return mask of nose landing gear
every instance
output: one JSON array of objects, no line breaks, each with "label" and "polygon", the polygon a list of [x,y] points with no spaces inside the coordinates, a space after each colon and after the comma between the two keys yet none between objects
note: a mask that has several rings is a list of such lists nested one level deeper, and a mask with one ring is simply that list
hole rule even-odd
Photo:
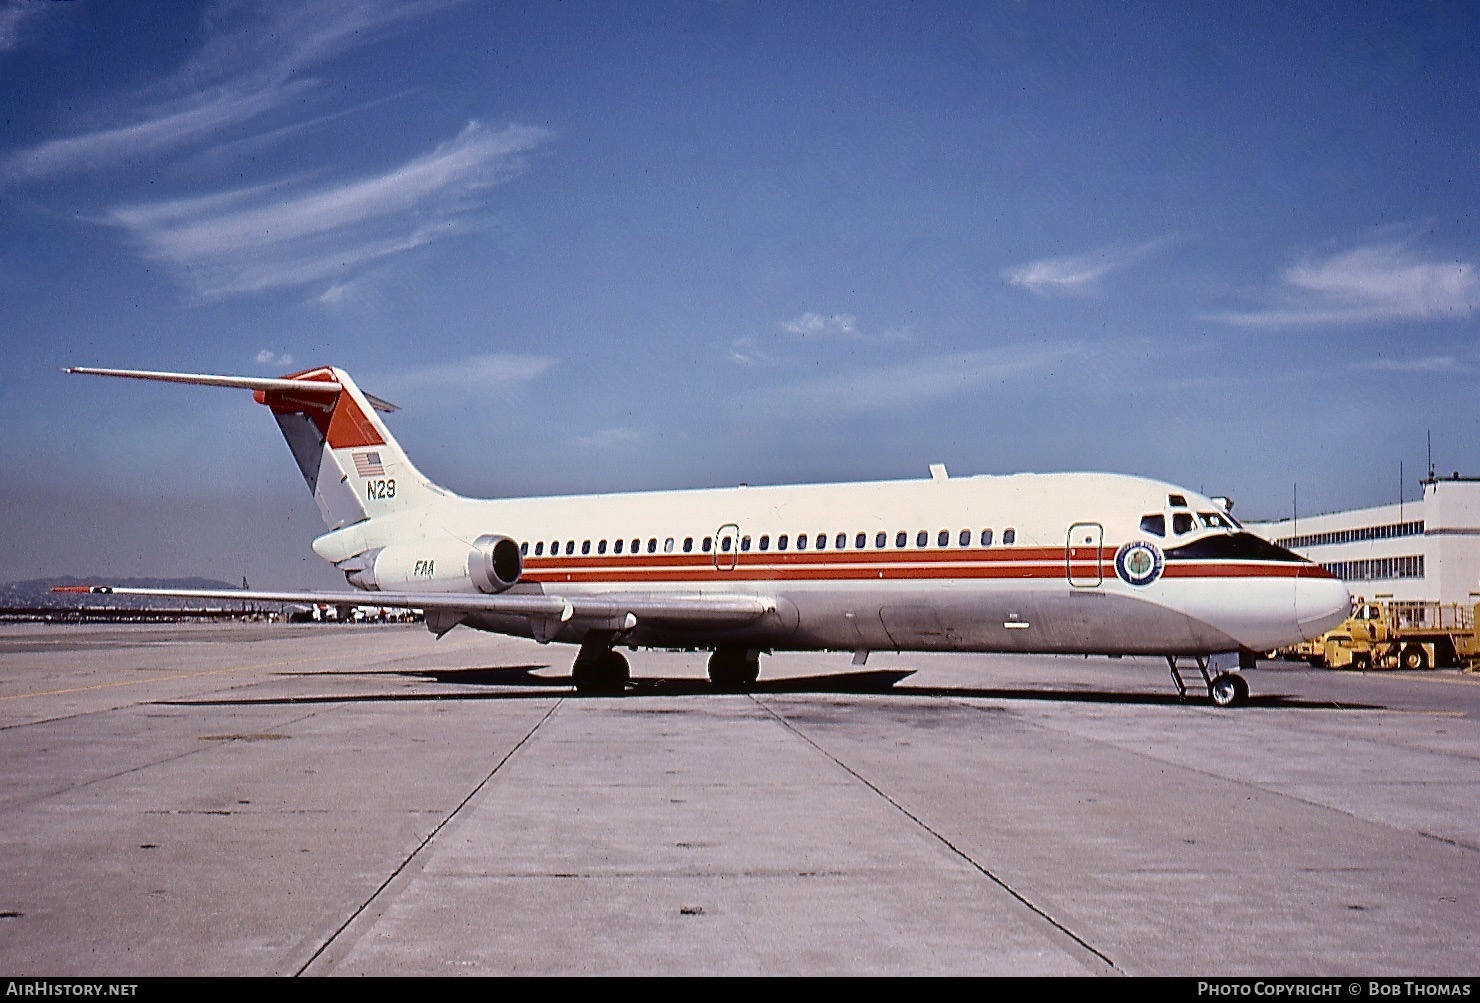
[{"label": "nose landing gear", "polygon": [[1211,671],[1209,657],[1204,655],[1193,656],[1194,667],[1178,665],[1178,656],[1168,655],[1167,659],[1172,677],[1180,699],[1185,700],[1189,689],[1189,676],[1193,686],[1197,686],[1198,676],[1206,688],[1211,704],[1221,708],[1238,706],[1246,701],[1249,695],[1249,687],[1246,680],[1240,673],[1233,671]]}]

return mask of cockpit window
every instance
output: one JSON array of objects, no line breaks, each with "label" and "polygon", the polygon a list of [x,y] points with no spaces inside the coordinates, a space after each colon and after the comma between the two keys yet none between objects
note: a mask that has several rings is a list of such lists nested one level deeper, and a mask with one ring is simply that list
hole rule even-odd
[{"label": "cockpit window", "polygon": [[1185,496],[1178,494],[1168,494],[1168,503],[1170,507],[1179,508],[1187,508],[1188,506]]},{"label": "cockpit window", "polygon": [[1198,516],[1203,526],[1209,528],[1233,529],[1227,518],[1220,514],[1215,512],[1199,512]]},{"label": "cockpit window", "polygon": [[1178,512],[1173,514],[1173,532],[1180,535],[1192,532],[1195,527],[1194,516],[1189,512]]},{"label": "cockpit window", "polygon": [[1165,516],[1160,513],[1143,515],[1140,525],[1141,532],[1160,537],[1165,537]]}]

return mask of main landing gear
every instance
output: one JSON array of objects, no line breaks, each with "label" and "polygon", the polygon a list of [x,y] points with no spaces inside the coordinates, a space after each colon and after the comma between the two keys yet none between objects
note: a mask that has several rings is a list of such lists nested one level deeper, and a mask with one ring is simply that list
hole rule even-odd
[{"label": "main landing gear", "polygon": [[614,695],[624,691],[630,678],[630,671],[626,657],[608,647],[607,639],[596,642],[589,641],[583,644],[572,668],[572,679],[578,693],[593,695]]},{"label": "main landing gear", "polygon": [[[1245,702],[1249,695],[1249,685],[1240,673],[1232,671],[1209,671],[1210,660],[1207,655],[1192,656],[1197,674],[1207,689],[1210,701],[1219,708],[1237,706]],[[1188,677],[1192,678],[1194,686],[1197,678],[1192,667],[1178,666],[1178,656],[1168,655],[1167,659],[1172,677],[1180,699],[1185,700],[1188,689]]]},{"label": "main landing gear", "polygon": [[756,683],[759,673],[759,650],[733,647],[721,647],[714,650],[708,662],[708,675],[715,688],[726,691],[738,691],[747,689]]}]

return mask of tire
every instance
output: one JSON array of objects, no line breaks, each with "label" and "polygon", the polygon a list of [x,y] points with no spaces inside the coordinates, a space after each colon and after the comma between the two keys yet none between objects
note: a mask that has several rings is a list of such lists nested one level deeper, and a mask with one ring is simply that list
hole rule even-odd
[{"label": "tire", "polygon": [[1402,649],[1400,660],[1401,667],[1406,670],[1424,670],[1430,667],[1428,652],[1420,644],[1409,644]]},{"label": "tire", "polygon": [[1241,704],[1247,699],[1249,691],[1247,683],[1241,675],[1230,672],[1224,672],[1215,677],[1209,685],[1209,698],[1214,705],[1221,708],[1235,707]]}]

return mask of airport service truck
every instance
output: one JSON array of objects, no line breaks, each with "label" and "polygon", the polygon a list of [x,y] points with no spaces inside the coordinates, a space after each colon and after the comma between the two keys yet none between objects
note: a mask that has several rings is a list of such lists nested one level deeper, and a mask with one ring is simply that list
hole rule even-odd
[{"label": "airport service truck", "polygon": [[1336,669],[1422,669],[1457,666],[1480,670],[1480,643],[1475,628],[1480,615],[1480,602],[1472,606],[1426,602],[1398,602],[1358,599],[1349,618],[1322,636],[1285,651],[1288,656],[1302,659],[1313,665]]}]

